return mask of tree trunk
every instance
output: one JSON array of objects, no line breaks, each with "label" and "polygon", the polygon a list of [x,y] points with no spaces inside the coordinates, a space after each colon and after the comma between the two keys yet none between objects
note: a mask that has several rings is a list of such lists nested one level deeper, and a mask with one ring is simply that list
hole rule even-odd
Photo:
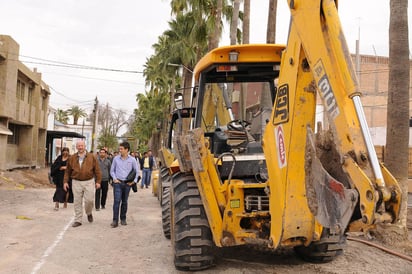
[{"label": "tree trunk", "polygon": [[389,46],[389,71],[388,94],[387,125],[385,160],[386,165],[393,175],[399,182],[402,189],[401,220],[401,224],[407,237],[406,223],[407,203],[408,167],[409,127],[409,93],[410,71],[409,53],[408,30],[408,13],[407,15],[408,4],[408,0],[390,0],[390,7]]},{"label": "tree trunk", "polygon": [[[267,43],[275,43],[276,25],[277,0],[270,0],[269,3],[268,23],[267,28],[267,37],[266,39]],[[272,101],[270,97],[270,93],[266,91],[262,88],[261,97],[260,107],[262,112],[269,111],[271,110],[272,106]]]},{"label": "tree trunk", "polygon": [[[250,0],[244,0],[244,9],[242,33],[243,35],[242,40],[243,44],[249,44],[250,39]],[[239,115],[239,119],[244,120],[246,119],[246,107],[247,109],[246,102],[245,94],[246,92],[248,87],[247,83],[242,83],[240,92],[239,101],[239,108],[240,110]]]},{"label": "tree trunk", "polygon": [[240,4],[240,0],[234,0],[233,8],[233,12],[232,17],[230,28],[230,44],[232,45],[236,45],[237,43],[237,34],[239,14]]},{"label": "tree trunk", "polygon": [[249,44],[250,38],[250,0],[244,0],[244,9],[243,22],[243,26],[242,30],[243,34],[243,44]]},{"label": "tree trunk", "polygon": [[211,36],[210,35],[208,46],[208,50],[210,51],[213,49],[218,47],[219,41],[221,34],[221,23],[223,4],[223,0],[217,0],[216,12],[215,19],[215,30]]},{"label": "tree trunk", "polygon": [[277,0],[269,0],[269,9],[268,16],[267,35],[266,42],[269,43],[275,43],[276,37],[276,28],[277,8]]}]

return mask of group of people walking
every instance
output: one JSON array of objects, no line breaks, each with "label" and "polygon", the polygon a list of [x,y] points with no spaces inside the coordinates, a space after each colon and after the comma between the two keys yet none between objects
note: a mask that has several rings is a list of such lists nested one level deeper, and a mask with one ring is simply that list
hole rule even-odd
[{"label": "group of people walking", "polygon": [[75,227],[82,225],[83,213],[83,206],[89,223],[93,222],[93,205],[96,210],[105,209],[109,186],[109,182],[112,182],[114,202],[113,203],[113,217],[110,226],[113,228],[118,227],[120,219],[120,225],[127,225],[127,220],[128,198],[132,185],[137,184],[142,169],[142,177],[141,188],[150,186],[151,172],[155,164],[151,151],[146,152],[141,158],[130,154],[130,145],[127,141],[120,144],[118,154],[109,160],[106,149],[100,149],[97,157],[91,153],[86,151],[84,139],[76,142],[76,148],[77,152],[70,156],[68,148],[63,148],[61,155],[57,157],[51,168],[51,173],[56,189],[53,199],[55,206],[55,210],[59,210],[59,204],[63,202],[65,209],[68,203],[73,203],[75,217],[72,226]]}]

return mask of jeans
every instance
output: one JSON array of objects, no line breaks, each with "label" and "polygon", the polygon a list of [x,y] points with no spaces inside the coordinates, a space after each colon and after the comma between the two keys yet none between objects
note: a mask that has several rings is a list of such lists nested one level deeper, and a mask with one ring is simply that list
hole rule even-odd
[{"label": "jeans", "polygon": [[142,176],[141,187],[143,188],[144,186],[148,187],[150,184],[151,177],[151,173],[152,171],[148,168],[143,168],[142,172]]},{"label": "jeans", "polygon": [[105,207],[106,202],[107,198],[108,188],[108,181],[101,181],[101,187],[98,189],[96,189],[95,196],[95,208],[99,210],[100,206]]},{"label": "jeans", "polygon": [[120,210],[120,220],[126,220],[126,215],[128,207],[128,199],[131,187],[126,183],[122,182],[120,183],[113,183],[114,202],[113,203],[113,222],[114,222],[118,223],[119,219],[119,208]]}]

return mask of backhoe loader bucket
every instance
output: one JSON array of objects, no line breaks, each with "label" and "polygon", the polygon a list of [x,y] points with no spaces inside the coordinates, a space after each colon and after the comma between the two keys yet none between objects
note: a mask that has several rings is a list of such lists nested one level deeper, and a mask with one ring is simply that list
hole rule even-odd
[{"label": "backhoe loader bucket", "polygon": [[316,219],[322,226],[329,228],[331,234],[343,234],[354,211],[358,198],[358,194],[356,190],[347,188],[340,182],[329,174],[324,167],[317,155],[315,141],[315,136],[311,128],[308,125],[307,130],[307,135],[305,159],[305,177],[307,200],[309,208]]}]

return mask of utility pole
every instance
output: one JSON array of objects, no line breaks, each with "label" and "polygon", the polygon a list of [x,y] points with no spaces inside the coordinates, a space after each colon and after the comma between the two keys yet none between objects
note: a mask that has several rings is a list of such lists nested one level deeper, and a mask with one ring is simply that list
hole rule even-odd
[{"label": "utility pole", "polygon": [[97,142],[96,138],[96,134],[98,118],[98,100],[96,95],[95,99],[94,110],[93,109],[94,115],[92,131],[92,139],[91,148],[93,151],[94,154],[96,151]]}]

